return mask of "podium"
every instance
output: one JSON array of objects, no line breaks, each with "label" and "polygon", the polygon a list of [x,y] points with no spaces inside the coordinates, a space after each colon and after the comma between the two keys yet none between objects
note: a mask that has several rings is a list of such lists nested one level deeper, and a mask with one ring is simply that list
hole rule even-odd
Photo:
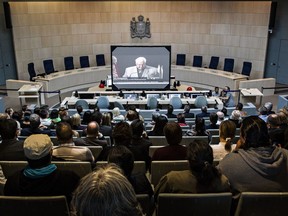
[{"label": "podium", "polygon": [[262,96],[263,96],[263,93],[260,92],[258,88],[247,88],[243,89],[245,88],[241,89],[241,97],[240,101],[244,104],[246,104],[250,102],[251,103],[256,104],[257,102],[257,97]]},{"label": "podium", "polygon": [[[42,85],[38,84],[34,84],[30,85],[23,85],[18,91],[18,99],[19,97],[21,107],[23,106],[23,100],[25,104],[30,105],[34,105],[41,106],[40,101],[39,95],[38,92],[42,87]],[[44,99],[44,98],[41,98],[43,103]]]}]

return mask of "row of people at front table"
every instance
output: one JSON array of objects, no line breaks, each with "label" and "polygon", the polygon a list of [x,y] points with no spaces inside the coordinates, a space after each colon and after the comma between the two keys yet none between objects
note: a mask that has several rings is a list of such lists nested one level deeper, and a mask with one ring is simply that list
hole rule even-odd
[{"label": "row of people at front table", "polygon": [[[230,152],[233,147],[229,143],[229,137],[225,139],[226,151],[226,155],[219,163],[218,170],[213,165],[213,151],[211,146],[204,142],[196,141],[192,142],[187,148],[179,145],[179,138],[181,141],[181,128],[178,124],[173,122],[169,123],[164,127],[164,131],[167,141],[170,145],[160,149],[157,154],[163,158],[172,159],[180,157],[187,157],[190,166],[190,170],[184,171],[173,171],[164,176],[156,186],[155,191],[156,202],[159,193],[207,193],[231,191],[236,199],[239,193],[246,191],[288,191],[288,151],[272,144],[269,137],[267,125],[263,120],[256,116],[251,116],[244,119],[242,123],[239,141],[235,147],[234,151]],[[10,177],[5,186],[5,194],[10,195],[52,195],[65,194],[70,200],[72,191],[76,188],[79,179],[71,173],[60,172],[55,165],[51,164],[51,157],[53,145],[48,136],[44,135],[32,135],[25,140],[24,145],[24,152],[30,166]],[[150,188],[148,180],[142,174],[142,177],[130,176],[132,168],[125,161],[133,160],[133,155],[129,150],[129,141],[124,138],[128,133],[127,123],[121,122],[116,129],[127,134],[119,133],[116,142],[116,146],[111,149],[108,155],[108,160],[110,159],[121,167],[128,180],[134,188],[135,193],[139,189],[137,183],[141,182],[142,190]],[[72,210],[76,210],[81,211],[80,203],[84,205],[89,205],[82,198],[84,195],[89,197],[91,190],[87,190],[87,185],[98,172],[90,174],[82,179],[81,183],[75,191],[72,201]],[[145,193],[154,194],[150,189]],[[96,186],[99,181],[94,181],[94,188]],[[229,124],[236,128],[231,121]],[[147,183],[144,188],[143,181]],[[226,148],[230,145],[230,151]],[[93,214],[88,212],[87,215]]]}]

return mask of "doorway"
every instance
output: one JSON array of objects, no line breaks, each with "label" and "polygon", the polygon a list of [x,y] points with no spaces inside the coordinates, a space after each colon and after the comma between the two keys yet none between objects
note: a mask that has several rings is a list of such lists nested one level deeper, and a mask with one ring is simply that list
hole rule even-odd
[{"label": "doorway", "polygon": [[280,46],[278,62],[277,73],[277,83],[284,84],[288,85],[288,70],[287,72],[288,64],[288,40],[282,39],[280,42]]}]

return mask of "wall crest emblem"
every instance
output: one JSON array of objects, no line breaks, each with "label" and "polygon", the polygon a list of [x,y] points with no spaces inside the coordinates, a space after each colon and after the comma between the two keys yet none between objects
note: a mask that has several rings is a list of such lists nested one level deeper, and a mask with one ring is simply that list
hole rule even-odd
[{"label": "wall crest emblem", "polygon": [[137,37],[141,39],[144,37],[150,38],[151,37],[150,28],[150,23],[151,25],[149,18],[146,19],[146,21],[144,21],[144,16],[140,15],[138,17],[138,22],[134,16],[130,22],[130,26],[131,38],[133,38]]}]

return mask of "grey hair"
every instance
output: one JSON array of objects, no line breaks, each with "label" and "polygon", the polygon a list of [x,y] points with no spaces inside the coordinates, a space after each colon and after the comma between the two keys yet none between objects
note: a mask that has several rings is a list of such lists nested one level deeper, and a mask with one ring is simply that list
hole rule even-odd
[{"label": "grey hair", "polygon": [[101,167],[97,170],[89,174],[82,178],[78,187],[74,192],[73,197],[71,203],[71,216],[132,216],[143,216],[141,208],[137,200],[135,192],[132,186],[125,176],[122,173],[121,169],[114,164],[108,164],[105,166]]}]

